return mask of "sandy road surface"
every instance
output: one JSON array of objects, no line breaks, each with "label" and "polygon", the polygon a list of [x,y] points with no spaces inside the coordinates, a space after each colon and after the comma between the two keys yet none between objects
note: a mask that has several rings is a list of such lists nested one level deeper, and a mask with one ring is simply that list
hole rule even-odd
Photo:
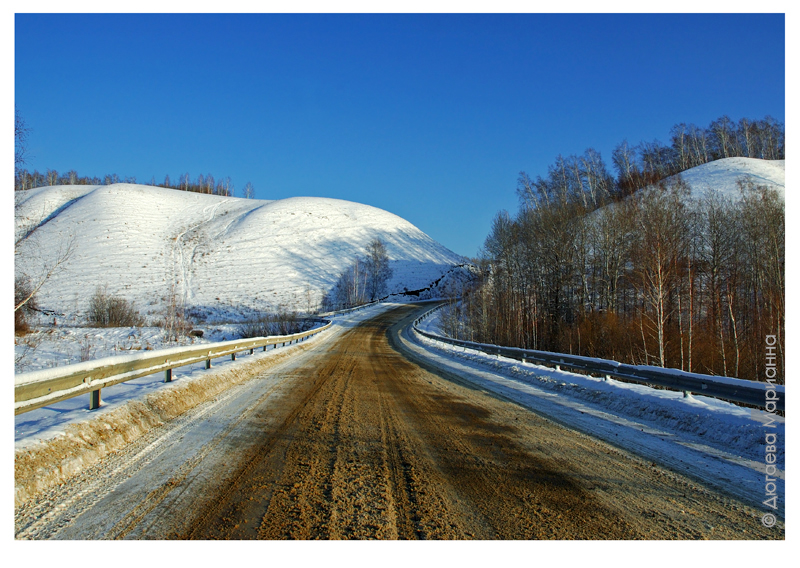
[{"label": "sandy road surface", "polygon": [[557,425],[514,404],[416,366],[392,348],[386,336],[410,318],[415,308],[403,307],[382,314],[330,341],[322,342],[159,429],[82,474],[75,482],[56,489],[16,511],[17,538],[343,539],[356,538],[447,539],[630,538],[783,538],[784,531],[762,527],[759,512],[589,437]]}]

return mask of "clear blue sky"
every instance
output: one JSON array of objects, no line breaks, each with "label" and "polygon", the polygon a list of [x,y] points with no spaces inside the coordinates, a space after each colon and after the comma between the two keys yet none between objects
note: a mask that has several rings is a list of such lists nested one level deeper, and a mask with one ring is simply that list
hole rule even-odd
[{"label": "clear blue sky", "polygon": [[400,215],[455,252],[473,257],[483,242],[497,210],[517,210],[516,181],[519,171],[542,176],[558,154],[581,154],[588,146],[599,150],[609,167],[612,148],[621,141],[668,140],[670,127],[681,121],[705,126],[719,116],[785,119],[785,17],[781,15],[17,15],[15,25],[15,102],[31,131],[29,169],[76,170],[82,175],[136,176],[141,183],[187,173],[232,177],[238,195],[247,181],[254,183],[257,198],[278,199],[293,196],[334,197],[372,205]]}]

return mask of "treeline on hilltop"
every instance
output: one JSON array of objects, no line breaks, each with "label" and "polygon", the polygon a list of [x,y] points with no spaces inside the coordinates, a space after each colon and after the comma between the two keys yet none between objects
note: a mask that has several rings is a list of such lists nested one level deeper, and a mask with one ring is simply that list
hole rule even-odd
[{"label": "treeline on hilltop", "polygon": [[765,375],[765,336],[776,335],[779,351],[778,372],[783,381],[785,310],[785,211],[778,192],[740,180],[741,199],[732,199],[715,192],[692,199],[678,172],[715,159],[738,156],[785,159],[783,126],[773,120],[732,122],[724,116],[705,130],[679,125],[672,129],[672,145],[622,143],[614,150],[615,179],[607,170],[598,152],[589,149],[580,157],[559,158],[546,177],[532,180],[522,172],[518,188],[520,207],[516,215],[499,212],[477,261],[481,274],[444,313],[445,331],[454,337],[488,343],[606,358],[636,364],[658,365],[696,372],[757,380]]},{"label": "treeline on hilltop", "polygon": [[[67,185],[109,185],[119,183],[137,184],[136,177],[121,177],[116,174],[108,174],[102,177],[95,177],[81,176],[74,169],[64,173],[49,169],[42,173],[21,168],[15,171],[15,191],[25,190],[44,186]],[[193,192],[226,196],[234,196],[234,185],[230,177],[215,179],[212,174],[205,175],[199,174],[194,180],[186,172],[173,182],[167,174],[162,182],[157,182],[154,177],[146,184],[153,186]],[[253,185],[248,181],[242,190],[241,196],[247,198],[254,198],[255,192]]]},{"label": "treeline on hilltop", "polygon": [[745,157],[769,160],[785,159],[785,134],[783,124],[770,117],[760,120],[742,119],[737,123],[725,115],[704,128],[691,124],[679,123],[671,129],[669,146],[657,140],[631,145],[625,140],[616,146],[612,154],[612,164],[617,173],[616,178],[610,174],[606,165],[597,151],[589,147],[581,156],[558,156],[555,163],[549,166],[547,177],[538,176],[534,181],[524,172],[520,174],[519,185],[528,197],[542,203],[578,201],[585,207],[598,207],[611,200],[621,199],[641,189],[693,167],[723,158]]}]

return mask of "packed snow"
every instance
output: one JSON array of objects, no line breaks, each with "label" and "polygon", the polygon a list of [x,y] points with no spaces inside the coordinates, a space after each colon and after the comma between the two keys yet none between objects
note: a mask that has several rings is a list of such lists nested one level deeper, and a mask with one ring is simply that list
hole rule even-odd
[{"label": "packed snow", "polygon": [[[779,516],[783,517],[785,500],[786,430],[785,417],[707,397],[694,395],[684,398],[682,393],[652,388],[647,386],[597,378],[506,358],[429,339],[409,329],[404,339],[405,345],[439,367],[467,380],[479,387],[514,401],[565,426],[584,432],[637,455],[703,481],[754,506],[760,506],[765,497],[766,434],[776,435],[776,471],[773,475],[779,497]],[[443,336],[437,312],[419,324],[419,330]]]},{"label": "packed snow", "polygon": [[[207,370],[202,362],[173,369],[172,383],[164,383],[164,373],[160,372],[102,389],[101,408],[92,411],[88,410],[88,395],[82,395],[15,416],[15,446],[18,450],[62,434],[68,424],[90,420],[99,414],[111,411],[133,400],[141,399],[153,392],[189,381],[197,380],[209,374],[238,363],[226,357],[214,359],[212,370]],[[252,355],[243,355],[237,362],[245,362],[252,358],[268,358],[290,350],[295,350],[304,345],[337,335],[364,320],[374,316],[387,308],[389,304],[376,304],[360,310],[326,317],[333,322],[331,328],[311,337],[304,343],[262,351],[258,350]],[[228,326],[223,326],[211,335],[212,339],[226,339]],[[130,356],[138,351],[114,350],[110,352],[118,357]],[[123,330],[119,330],[120,346],[127,345]],[[132,341],[147,341],[147,333]],[[112,338],[116,335],[109,335],[105,338]]]},{"label": "packed snow", "polygon": [[[600,410],[670,432],[679,432],[692,442],[712,445],[720,450],[731,451],[752,460],[764,458],[764,423],[767,419],[766,412],[742,407],[725,401],[694,394],[685,398],[681,392],[653,388],[645,385],[595,377],[562,370],[558,371],[546,366],[520,361],[431,340],[419,335],[420,342],[467,361],[491,368],[496,372],[541,389],[577,400]],[[441,330],[440,312],[436,311],[416,327],[422,331],[438,335],[445,335]],[[785,418],[776,415],[776,434],[785,440]],[[785,457],[785,448],[781,446],[778,457],[782,469]]]}]

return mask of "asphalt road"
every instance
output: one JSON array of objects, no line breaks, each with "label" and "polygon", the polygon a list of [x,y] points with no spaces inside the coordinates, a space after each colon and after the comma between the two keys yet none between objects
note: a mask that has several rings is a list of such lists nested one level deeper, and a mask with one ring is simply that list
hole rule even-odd
[{"label": "asphalt road", "polygon": [[396,334],[421,308],[406,305],[384,313],[340,334],[307,346],[253,378],[160,427],[61,486],[16,509],[16,538],[95,539],[610,539],[702,539],[783,538],[784,532],[763,528],[758,511],[666,469],[546,419],[522,407],[404,355]]}]

